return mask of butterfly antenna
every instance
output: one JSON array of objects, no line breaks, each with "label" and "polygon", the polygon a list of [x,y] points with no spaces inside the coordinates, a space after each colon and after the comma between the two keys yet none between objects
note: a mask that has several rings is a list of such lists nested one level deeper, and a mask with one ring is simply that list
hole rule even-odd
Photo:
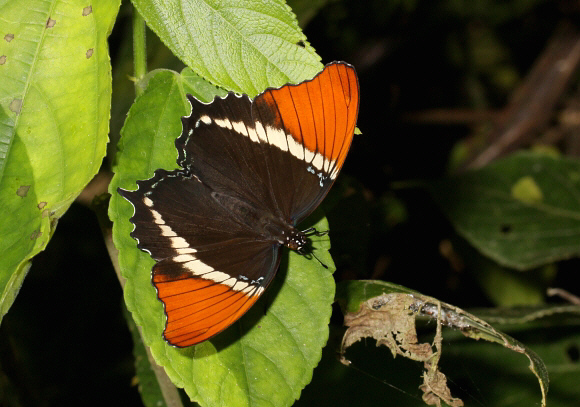
[{"label": "butterfly antenna", "polygon": [[302,233],[306,236],[324,236],[328,234],[329,232],[329,230],[322,231],[318,231],[316,228],[312,227],[309,228],[302,231]]},{"label": "butterfly antenna", "polygon": [[321,261],[314,253],[313,251],[307,252],[303,249],[305,248],[300,248],[302,249],[297,250],[299,254],[306,256],[311,256],[317,260],[325,269],[328,269],[328,266]]},{"label": "butterfly antenna", "polygon": [[[308,228],[302,231],[302,232],[306,237],[313,236],[323,236],[328,234],[329,232],[328,230],[324,231],[317,231],[317,229],[313,227]],[[308,253],[302,247],[302,250],[299,250],[299,253],[305,255],[309,255],[316,259],[325,269],[328,269],[328,266],[321,261],[314,253],[311,249]]]},{"label": "butterfly antenna", "polygon": [[326,269],[328,269],[328,266],[325,264],[312,252],[313,253],[309,253],[320,263],[320,265]]}]

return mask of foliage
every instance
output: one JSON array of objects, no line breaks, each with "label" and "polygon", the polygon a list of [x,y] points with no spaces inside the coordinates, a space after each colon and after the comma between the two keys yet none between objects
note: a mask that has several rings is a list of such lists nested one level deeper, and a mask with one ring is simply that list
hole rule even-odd
[{"label": "foliage", "polygon": [[[577,399],[579,305],[551,303],[545,290],[552,285],[567,289],[578,263],[580,236],[580,165],[574,145],[574,86],[561,87],[569,92],[560,116],[555,110],[533,128],[519,150],[560,135],[560,144],[507,154],[481,169],[462,171],[478,147],[494,145],[491,128],[502,128],[490,109],[525,102],[517,88],[554,31],[579,10],[539,0],[504,1],[305,1],[164,1],[152,0],[77,2],[0,0],[0,402],[4,405],[60,405],[91,398],[100,403],[172,405],[194,401],[200,405],[255,406],[383,404],[388,399],[394,405],[473,404],[521,406],[541,403],[568,407]],[[345,59],[357,66],[361,85],[360,129],[343,173],[321,208],[305,224],[331,233],[313,240],[315,258],[292,253],[285,254],[279,274],[262,299],[235,326],[207,342],[188,349],[175,349],[163,341],[164,312],[149,279],[153,260],[130,239],[132,207],[116,193],[117,187],[133,189],[137,180],[149,178],[157,168],[176,169],[175,137],[181,133],[180,117],[189,113],[186,93],[206,102],[230,90],[254,96],[266,88],[313,77],[323,66],[313,44],[326,61]],[[459,121],[440,122],[441,110],[434,115],[408,114],[425,108],[468,105],[472,113],[485,112],[484,118]],[[48,373],[46,367],[64,359],[78,360],[74,375]],[[129,396],[101,391],[103,373]],[[119,272],[129,329],[125,325],[114,271]],[[75,200],[91,207],[100,221],[100,232],[91,213],[72,204]],[[348,368],[335,358],[337,350],[353,363]],[[147,47],[138,41],[147,24]],[[135,40],[134,57],[127,51]],[[341,321],[350,326],[346,337]],[[139,386],[129,387],[132,375]]]}]

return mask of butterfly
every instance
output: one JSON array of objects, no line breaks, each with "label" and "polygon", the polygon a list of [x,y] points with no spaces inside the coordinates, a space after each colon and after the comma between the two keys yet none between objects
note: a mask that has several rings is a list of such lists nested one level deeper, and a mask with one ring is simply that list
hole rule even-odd
[{"label": "butterfly", "polygon": [[166,324],[163,335],[167,342],[177,347],[186,347],[200,343],[223,331],[242,316],[260,297],[277,272],[282,246],[304,253],[310,231],[301,231],[296,226],[320,204],[334,182],[344,162],[355,131],[359,104],[359,86],[355,69],[344,61],[329,64],[311,80],[268,89],[251,100],[247,95],[238,95],[232,92],[207,104],[187,95],[192,109],[190,115],[182,118],[183,132],[175,141],[180,169],[171,171],[160,169],[148,180],[137,181],[138,189],[131,191],[119,188],[118,192],[134,206],[134,214],[130,220],[135,225],[131,234],[140,249],[150,254],[156,262],[152,270],[152,281],[165,308]]}]

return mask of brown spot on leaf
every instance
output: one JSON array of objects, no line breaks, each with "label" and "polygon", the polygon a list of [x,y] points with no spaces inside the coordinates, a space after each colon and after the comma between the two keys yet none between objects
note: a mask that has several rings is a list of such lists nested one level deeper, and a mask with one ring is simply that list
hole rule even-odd
[{"label": "brown spot on leaf", "polygon": [[577,344],[570,344],[566,350],[567,355],[570,362],[577,363],[580,359],[580,350]]},{"label": "brown spot on leaf", "polygon": [[21,109],[22,103],[22,99],[15,99],[10,103],[9,108],[13,113],[19,114]]},{"label": "brown spot on leaf", "polygon": [[92,56],[94,51],[93,52],[93,48],[92,48],[88,50],[87,50],[86,54],[86,58],[88,59]]},{"label": "brown spot on leaf", "polygon": [[16,192],[17,195],[24,198],[25,197],[26,197],[28,192],[31,187],[30,185],[21,185]]},{"label": "brown spot on leaf", "polygon": [[42,210],[47,204],[47,202],[43,202],[45,201],[38,203],[37,207],[38,207],[39,210]]},{"label": "brown spot on leaf", "polygon": [[3,55],[1,56],[0,57],[0,65],[3,65],[6,61],[6,57],[7,56]]},{"label": "brown spot on leaf", "polygon": [[42,218],[46,218],[46,217],[50,216],[50,212],[49,209],[45,209],[42,213]]},{"label": "brown spot on leaf", "polygon": [[11,42],[14,38],[14,34],[9,34],[11,33],[7,34],[6,34],[4,38],[7,42]]},{"label": "brown spot on leaf", "polygon": [[31,240],[34,240],[40,237],[41,235],[42,237],[42,232],[39,230],[37,230],[33,232],[30,237]]},{"label": "brown spot on leaf", "polygon": [[501,225],[500,226],[500,230],[502,234],[507,234],[511,233],[513,228],[512,227],[510,224],[503,224]]},{"label": "brown spot on leaf", "polygon": [[82,15],[84,16],[87,16],[92,13],[92,6],[88,6],[84,8],[83,9]]},{"label": "brown spot on leaf", "polygon": [[51,28],[55,26],[56,22],[56,20],[54,20],[49,17],[46,23],[46,28]]}]

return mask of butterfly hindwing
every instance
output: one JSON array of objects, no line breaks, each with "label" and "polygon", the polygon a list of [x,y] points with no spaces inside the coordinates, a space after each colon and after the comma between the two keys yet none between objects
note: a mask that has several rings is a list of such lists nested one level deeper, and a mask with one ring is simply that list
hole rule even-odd
[{"label": "butterfly hindwing", "polygon": [[[153,282],[157,289],[159,298],[164,303],[167,320],[164,336],[167,341],[177,346],[189,346],[208,339],[228,327],[246,312],[259,298],[268,282],[261,279],[255,280],[239,274],[234,278],[227,273],[231,270],[242,271],[248,275],[259,275],[268,269],[268,275],[273,276],[279,264],[278,248],[265,245],[257,245],[247,241],[241,242],[232,242],[200,252],[192,256],[184,256],[180,259],[167,259],[156,264],[153,269]],[[211,268],[205,263],[211,259],[218,269]],[[182,270],[176,274],[176,268]]]},{"label": "butterfly hindwing", "polygon": [[131,220],[136,227],[131,234],[138,242],[138,247],[148,252],[157,262],[153,269],[153,282],[164,305],[167,319],[164,337],[175,346],[189,346],[207,339],[231,325],[257,300],[276,272],[279,261],[279,245],[263,240],[247,225],[237,220],[227,208],[217,205],[209,189],[195,177],[189,176],[182,171],[157,170],[153,179],[138,182],[139,187],[137,191],[120,190],[121,195],[131,201],[135,209],[135,213]]}]

